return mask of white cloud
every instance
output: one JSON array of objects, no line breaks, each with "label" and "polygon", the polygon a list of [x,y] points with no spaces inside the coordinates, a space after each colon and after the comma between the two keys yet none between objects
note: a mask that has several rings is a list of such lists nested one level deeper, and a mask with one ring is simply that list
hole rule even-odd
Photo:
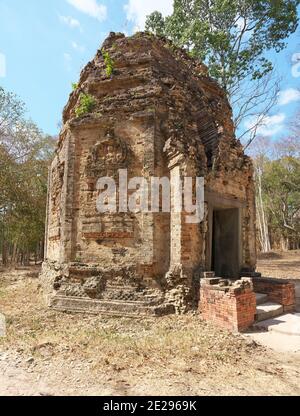
[{"label": "white cloud", "polygon": [[300,53],[294,53],[292,57],[292,64],[293,62],[292,69],[292,76],[296,78],[299,78],[300,76]]},{"label": "white cloud", "polygon": [[70,16],[63,16],[59,15],[59,18],[61,22],[67,25],[72,28],[81,28],[80,22],[76,19]]},{"label": "white cloud", "polygon": [[[278,114],[271,116],[267,116],[258,124],[260,124],[257,130],[257,134],[259,135],[268,137],[273,136],[279,132],[284,128],[284,122],[287,116],[283,113],[278,113]],[[258,121],[259,120],[257,116],[256,116],[249,119],[245,122],[245,127],[246,129],[250,129],[254,128]]]},{"label": "white cloud", "polygon": [[80,11],[86,14],[99,20],[99,21],[103,21],[106,19],[107,15],[107,8],[105,5],[101,4],[98,3],[97,0],[68,0],[66,1]]},{"label": "white cloud", "polygon": [[292,88],[289,88],[285,90],[279,92],[278,97],[278,104],[281,105],[286,105],[292,102],[299,101],[300,99],[300,91],[296,89]]},{"label": "white cloud", "polygon": [[144,30],[145,24],[146,16],[152,13],[153,11],[158,10],[165,16],[172,14],[173,10],[173,0],[128,0],[128,3],[124,7],[127,17],[127,19],[135,24],[135,31],[140,30]]},{"label": "white cloud", "polygon": [[83,52],[85,51],[85,47],[81,45],[80,45],[76,42],[74,41],[73,40],[71,44],[73,49],[79,51],[79,52]]}]

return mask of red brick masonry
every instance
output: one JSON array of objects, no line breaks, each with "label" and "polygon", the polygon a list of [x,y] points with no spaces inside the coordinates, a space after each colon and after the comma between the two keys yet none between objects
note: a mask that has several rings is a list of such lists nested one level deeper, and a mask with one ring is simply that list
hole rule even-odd
[{"label": "red brick masonry", "polygon": [[252,279],[253,283],[254,291],[259,293],[263,293],[268,295],[270,301],[276,302],[284,306],[284,312],[289,312],[294,310],[295,306],[295,285],[288,281],[283,279],[265,278],[256,278],[256,277]]},{"label": "red brick masonry", "polygon": [[245,278],[235,282],[230,282],[226,280],[217,278],[205,278],[201,280],[200,301],[200,309],[203,318],[231,331],[243,331],[245,330],[254,323],[256,308],[256,297],[253,291],[253,287],[251,279]]}]

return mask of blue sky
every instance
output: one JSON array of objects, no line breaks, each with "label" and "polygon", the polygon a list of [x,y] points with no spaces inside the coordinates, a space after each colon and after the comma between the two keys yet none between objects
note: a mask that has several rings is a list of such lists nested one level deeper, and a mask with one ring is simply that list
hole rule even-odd
[{"label": "blue sky", "polygon": [[[111,31],[119,31],[131,34],[137,30],[142,30],[146,15],[157,9],[161,10],[166,15],[172,11],[172,0],[49,0],[45,1],[35,0],[0,0],[0,85],[16,94],[27,104],[28,116],[32,118],[46,134],[57,134],[62,111],[71,90],[71,84],[77,81],[82,67],[93,57],[107,35]],[[279,103],[273,108],[260,133],[267,136],[278,137],[286,133],[288,125],[300,105],[300,95],[298,91],[300,80],[300,64],[298,67],[296,61],[300,56],[300,38],[299,31],[288,40],[288,48],[279,54],[271,54],[277,70],[282,79]]]}]

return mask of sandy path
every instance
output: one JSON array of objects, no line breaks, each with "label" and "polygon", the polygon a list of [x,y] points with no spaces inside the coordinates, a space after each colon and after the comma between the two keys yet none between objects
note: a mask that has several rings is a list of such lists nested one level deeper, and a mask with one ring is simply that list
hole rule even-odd
[{"label": "sandy path", "polygon": [[148,371],[147,374],[133,375],[127,372],[111,374],[98,374],[95,379],[86,369],[86,363],[76,363],[62,362],[51,363],[49,367],[40,363],[35,367],[19,357],[0,352],[0,396],[59,396],[63,395],[70,396],[129,396],[140,395],[144,396],[155,395],[159,396],[176,395],[225,395],[300,395],[299,377],[300,373],[300,355],[280,358],[275,368],[273,362],[271,368],[268,362],[261,361],[256,363],[256,369],[247,374],[232,368],[226,375],[222,372],[219,374],[203,376],[194,372],[171,368],[160,373]]}]

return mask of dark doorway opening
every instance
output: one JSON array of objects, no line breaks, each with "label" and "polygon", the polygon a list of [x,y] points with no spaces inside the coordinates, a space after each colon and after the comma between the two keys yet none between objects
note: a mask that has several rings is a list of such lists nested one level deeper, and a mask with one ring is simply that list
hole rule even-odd
[{"label": "dark doorway opening", "polygon": [[240,248],[240,234],[239,213],[239,209],[219,209],[213,211],[213,224],[212,247],[212,268],[215,272],[217,277],[232,278],[239,278],[240,266],[240,258],[239,254]]}]

